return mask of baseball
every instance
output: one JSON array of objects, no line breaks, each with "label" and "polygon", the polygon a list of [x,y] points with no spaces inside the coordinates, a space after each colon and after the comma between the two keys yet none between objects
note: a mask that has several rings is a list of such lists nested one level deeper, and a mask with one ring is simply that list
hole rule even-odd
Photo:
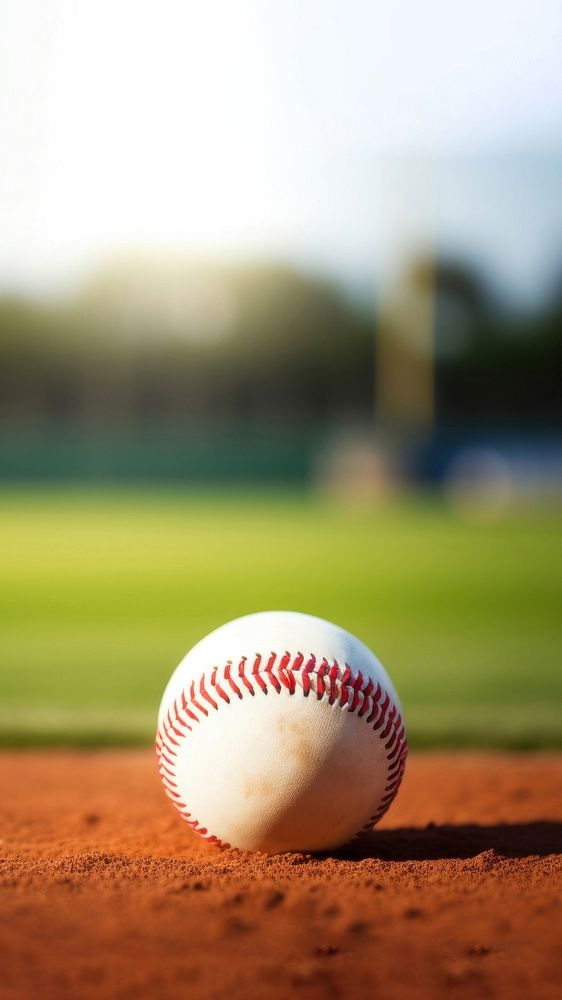
[{"label": "baseball", "polygon": [[164,692],[159,712],[156,744],[160,774],[167,794],[189,827],[217,845],[273,853],[288,851],[321,851],[339,847],[377,823],[395,798],[405,767],[407,744],[401,706],[391,681],[378,659],[361,641],[335,624],[301,613],[278,611],[252,614],[230,622],[212,632],[191,649],[176,668]]}]

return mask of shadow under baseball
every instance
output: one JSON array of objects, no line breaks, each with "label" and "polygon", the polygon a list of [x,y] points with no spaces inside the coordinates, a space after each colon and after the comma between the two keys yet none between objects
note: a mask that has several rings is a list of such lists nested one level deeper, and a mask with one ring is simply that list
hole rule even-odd
[{"label": "shadow under baseball", "polygon": [[562,822],[539,820],[533,822],[518,824],[481,825],[477,824],[451,825],[438,825],[430,824],[424,828],[404,828],[375,830],[337,853],[337,857],[350,860],[375,859],[393,861],[457,859],[471,858],[490,850],[505,858],[521,858],[562,853]]}]

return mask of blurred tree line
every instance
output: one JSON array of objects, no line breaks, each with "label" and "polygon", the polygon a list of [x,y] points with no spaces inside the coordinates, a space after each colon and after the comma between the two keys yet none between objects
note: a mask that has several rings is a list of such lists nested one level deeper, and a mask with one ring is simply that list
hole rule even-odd
[{"label": "blurred tree line", "polygon": [[282,266],[155,265],[148,262],[113,268],[102,273],[70,301],[48,305],[13,298],[0,300],[0,405],[4,428],[25,429],[50,422],[139,428],[152,424],[186,425],[229,421],[308,422],[368,417],[372,407],[373,335],[371,318],[329,285]]},{"label": "blurred tree line", "polygon": [[[66,301],[40,302],[6,296],[0,300],[0,410],[3,436],[32,434],[46,428],[78,428],[86,434],[100,428],[135,434],[154,427],[193,428],[231,423],[331,427],[372,424],[375,405],[376,326],[374,310],[353,301],[334,285],[283,265],[188,264],[184,261],[138,260],[107,268]],[[562,290],[556,289],[547,303],[533,313],[514,313],[494,299],[477,272],[462,262],[445,259],[430,267],[422,257],[410,268],[408,282],[434,282],[436,293],[435,355],[437,425],[464,422],[553,425],[562,415],[558,378],[562,357]]]}]

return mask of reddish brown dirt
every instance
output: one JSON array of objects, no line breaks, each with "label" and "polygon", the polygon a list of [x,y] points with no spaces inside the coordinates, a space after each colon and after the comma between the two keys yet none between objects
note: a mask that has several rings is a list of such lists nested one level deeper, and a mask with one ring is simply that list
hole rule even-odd
[{"label": "reddish brown dirt", "polygon": [[270,858],[215,850],[192,835],[162,794],[152,756],[146,751],[90,753],[5,753],[0,756],[1,817],[0,994],[4,998],[233,998],[312,998],[495,997],[559,997],[560,991],[559,931],[560,857],[562,834],[562,755],[516,756],[472,753],[413,755],[399,797],[379,829],[354,850],[320,859],[296,854]]}]

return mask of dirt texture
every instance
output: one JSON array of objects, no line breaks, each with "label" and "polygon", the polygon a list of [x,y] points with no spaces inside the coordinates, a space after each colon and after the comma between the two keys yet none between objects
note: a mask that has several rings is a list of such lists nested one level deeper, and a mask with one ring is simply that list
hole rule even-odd
[{"label": "dirt texture", "polygon": [[562,756],[459,753],[412,754],[397,801],[375,832],[349,850],[323,857],[294,854],[272,857],[219,850],[202,842],[179,817],[164,796],[151,752],[34,752],[0,754],[1,821],[0,990],[1,998],[234,998],[378,998],[559,996],[561,978],[559,909],[562,837]]}]

